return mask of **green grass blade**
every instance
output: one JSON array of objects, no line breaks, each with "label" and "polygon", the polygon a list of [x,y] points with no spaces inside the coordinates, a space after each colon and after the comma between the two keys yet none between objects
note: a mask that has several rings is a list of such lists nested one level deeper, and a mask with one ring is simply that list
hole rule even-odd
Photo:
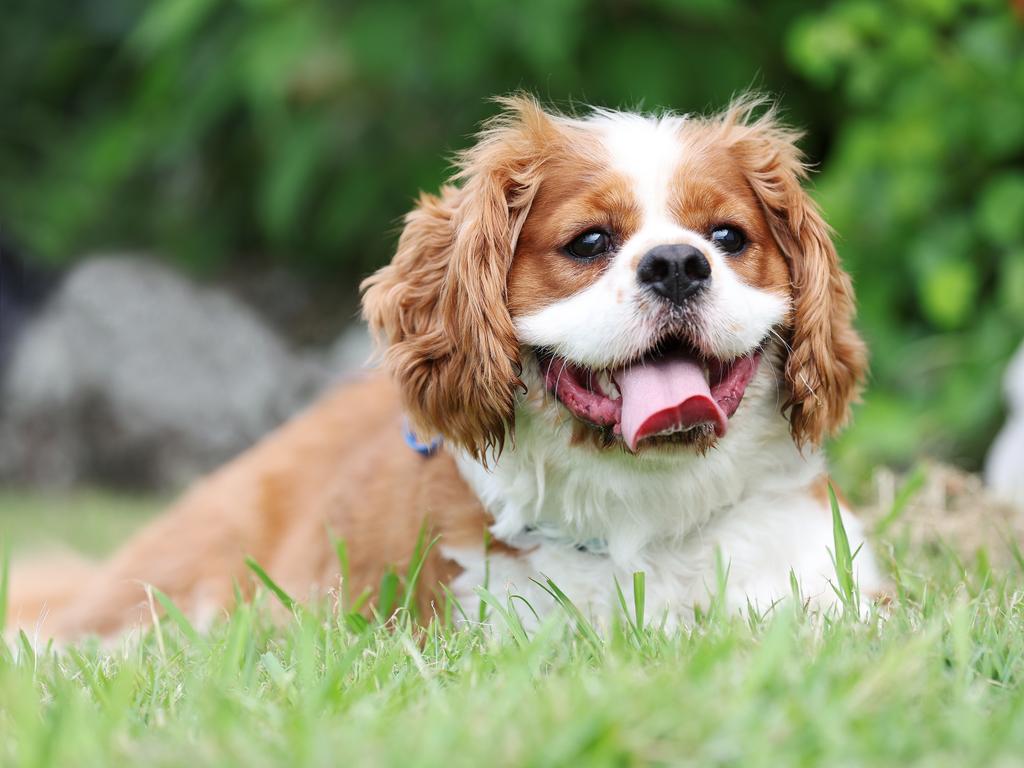
[{"label": "green grass blade", "polygon": [[850,611],[857,612],[857,604],[856,589],[853,576],[853,555],[851,551],[849,541],[842,518],[838,500],[830,482],[828,490],[833,526],[833,550],[832,557],[837,580],[836,590],[845,608]]},{"label": "green grass blade", "polygon": [[416,593],[420,577],[426,560],[430,552],[439,540],[440,537],[436,536],[424,545],[426,534],[426,521],[421,527],[407,573],[402,604],[402,609],[412,615],[416,609]]},{"label": "green grass blade", "polygon": [[1020,572],[1024,574],[1024,552],[1022,552],[1020,544],[1014,536],[1004,533],[1003,538],[1014,562]]},{"label": "green grass blade", "polygon": [[645,573],[641,571],[633,572],[633,592],[635,615],[635,622],[638,632],[643,633],[645,624],[645,606],[646,602],[645,589]]},{"label": "green grass blade", "polygon": [[347,629],[354,634],[361,635],[365,633],[371,626],[370,622],[361,613],[355,612],[347,612],[344,616],[344,623]]},{"label": "green grass blade", "polygon": [[446,607],[447,625],[451,627],[456,611],[461,617],[463,622],[469,623],[470,619],[465,610],[456,596],[449,586],[443,584],[441,588],[445,597]]},{"label": "green grass blade", "polygon": [[247,556],[245,560],[246,565],[273,594],[274,594],[284,607],[291,611],[295,609],[296,603],[294,599],[270,577],[268,573],[251,557]]},{"label": "green grass blade", "polygon": [[378,617],[381,622],[387,621],[393,613],[397,603],[397,598],[400,584],[398,576],[394,569],[390,568],[382,576],[378,594],[377,609]]},{"label": "green grass blade", "polygon": [[535,579],[531,580],[551,595],[575,625],[578,634],[598,653],[602,650],[603,642],[591,623],[565,593],[549,577],[542,583]]},{"label": "green grass blade", "polygon": [[167,616],[179,629],[191,643],[198,645],[203,644],[203,639],[183,613],[166,594],[155,587],[150,587],[153,595],[163,608]]},{"label": "green grass blade", "polygon": [[616,590],[616,594],[621,612],[625,618],[631,630],[636,631],[636,627],[633,618],[630,614],[625,596],[617,577],[613,576],[613,582]]},{"label": "green grass blade", "polygon": [[349,612],[358,613],[362,612],[363,608],[367,605],[372,597],[372,590],[367,586],[352,603]]},{"label": "green grass blade", "polygon": [[24,630],[18,630],[18,640],[23,658],[27,660],[29,666],[34,668],[36,664],[36,655],[32,644]]},{"label": "green grass blade", "polygon": [[540,614],[532,605],[526,597],[516,594],[511,594],[508,599],[510,608],[514,602],[520,602],[531,612],[538,624],[543,620]]},{"label": "green grass blade", "polygon": [[9,597],[10,573],[10,545],[8,541],[5,541],[0,559],[0,637],[2,637],[6,627],[7,614]]},{"label": "green grass blade", "polygon": [[529,641],[518,615],[509,607],[505,607],[500,599],[488,590],[482,587],[477,587],[475,591],[479,598],[487,604],[502,620],[517,645],[524,648]]},{"label": "green grass blade", "polygon": [[638,617],[636,613],[637,608],[636,601],[636,574],[634,574],[634,613],[631,615],[626,598],[617,577],[613,577],[613,581],[621,613],[624,618],[630,631],[639,646],[643,641],[642,623],[637,623],[643,621],[642,606]]},{"label": "green grass blade", "polygon": [[878,521],[875,526],[875,535],[882,535],[902,516],[910,502],[923,486],[927,479],[927,471],[923,465],[917,465],[896,494],[892,506],[885,516]]},{"label": "green grass blade", "polygon": [[349,609],[350,565],[350,560],[348,555],[346,542],[343,538],[337,537],[328,529],[328,535],[331,541],[339,567],[341,576],[340,593],[341,605],[343,609]]},{"label": "green grass blade", "polygon": [[695,623],[699,625],[705,625],[722,618],[728,614],[726,600],[728,584],[731,572],[731,560],[727,563],[725,557],[720,548],[715,547],[715,578],[714,587],[707,587],[709,601],[705,611],[695,611]]},{"label": "green grass blade", "polygon": [[[489,529],[485,529],[483,537],[484,554],[485,558],[484,563],[484,576],[482,585],[484,589],[490,589],[490,569],[491,565],[490,556],[491,543],[492,537]],[[478,614],[477,619],[480,624],[486,623],[487,617],[486,613],[487,609],[487,604],[481,600],[478,604]]]}]

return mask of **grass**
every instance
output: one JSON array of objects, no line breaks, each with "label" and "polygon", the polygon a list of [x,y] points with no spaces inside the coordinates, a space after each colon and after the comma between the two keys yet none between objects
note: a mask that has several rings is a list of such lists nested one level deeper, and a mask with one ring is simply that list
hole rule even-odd
[{"label": "grass", "polygon": [[[615,627],[592,627],[553,583],[545,585],[562,609],[537,631],[526,631],[515,617],[528,609],[493,592],[484,592],[489,626],[453,629],[436,624],[421,632],[407,618],[400,584],[393,599],[400,610],[390,622],[357,620],[342,607],[297,608],[284,627],[269,620],[273,603],[289,601],[263,573],[267,590],[206,632],[198,631],[168,603],[160,625],[140,640],[109,650],[87,642],[63,650],[0,646],[0,763],[25,766],[204,765],[705,765],[1016,765],[1024,760],[1024,580],[1021,570],[994,571],[985,556],[967,563],[947,550],[916,551],[897,536],[884,542],[898,594],[884,619],[876,611],[865,621],[849,608],[828,616],[809,615],[791,601],[765,616],[728,614],[715,599],[691,630],[665,635],[642,612],[643,577],[618,586],[622,615]],[[856,587],[843,580],[852,556],[837,529],[835,559],[843,601],[856,605]],[[415,579],[414,569],[395,580]]]},{"label": "grass", "polygon": [[41,493],[2,489],[0,493],[0,537],[17,552],[28,552],[49,547],[55,542],[71,545],[86,555],[104,555],[165,505],[164,500],[145,496],[117,495],[95,490],[77,491],[73,493]]}]

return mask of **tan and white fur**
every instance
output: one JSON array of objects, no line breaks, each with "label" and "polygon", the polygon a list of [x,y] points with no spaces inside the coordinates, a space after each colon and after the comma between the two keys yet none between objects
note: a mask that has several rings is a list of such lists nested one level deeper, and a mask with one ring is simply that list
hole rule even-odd
[{"label": "tan and white fur", "polygon": [[[189,492],[175,507],[87,576],[15,579],[10,619],[43,635],[112,634],[149,617],[141,583],[157,585],[193,616],[211,616],[231,605],[233,580],[248,586],[244,557],[251,554],[287,589],[304,597],[336,589],[340,574],[327,531],[345,539],[351,556],[351,591],[372,590],[388,567],[407,563],[423,522],[439,537],[420,583],[420,603],[426,610],[445,584],[473,617],[476,586],[522,594],[542,613],[554,604],[532,580],[550,578],[580,606],[599,619],[616,611],[615,583],[628,584],[634,571],[646,572],[647,613],[685,624],[716,587],[716,561],[728,569],[727,603],[741,610],[749,603],[764,609],[791,595],[791,571],[807,600],[822,606],[834,602],[831,520],[821,442],[844,424],[864,373],[865,351],[852,326],[853,296],[821,215],[800,184],[806,174],[792,133],[758,100],[744,99],[717,116],[642,115],[601,110],[576,118],[547,112],[527,97],[514,97],[460,158],[456,176],[438,195],[423,195],[408,217],[394,259],[364,284],[364,315],[380,337],[385,369],[338,390]],[[550,355],[599,374],[638,363],[666,338],[684,339],[692,353],[727,361],[759,353],[760,362],[722,436],[695,429],[683,436],[655,436],[631,451],[614,432],[581,421],[546,384]],[[711,274],[698,300],[673,308],[637,280],[638,263],[652,247],[686,245],[705,258]],[[615,247],[593,261],[569,258],[564,247],[582,231],[606,231]],[[879,592],[884,582],[868,547],[857,554],[855,568],[863,592]],[[402,431],[407,419],[422,438],[442,437],[442,450],[427,459],[404,445]],[[726,221],[745,232],[743,252],[726,255],[709,234]],[[862,525],[844,508],[844,520],[853,548],[863,544]]]}]

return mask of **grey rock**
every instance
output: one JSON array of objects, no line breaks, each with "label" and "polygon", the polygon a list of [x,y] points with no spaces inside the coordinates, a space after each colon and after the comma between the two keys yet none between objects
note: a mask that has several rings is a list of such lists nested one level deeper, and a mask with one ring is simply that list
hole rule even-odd
[{"label": "grey rock", "polygon": [[329,373],[342,374],[366,367],[374,362],[374,346],[370,333],[364,324],[358,323],[352,325],[342,333],[327,351],[323,363]]},{"label": "grey rock", "polygon": [[[34,485],[55,486],[92,482],[151,488],[175,489],[240,452],[305,405],[340,374],[356,353],[299,353],[289,348],[251,309],[222,291],[196,286],[158,263],[137,258],[104,257],[88,260],[68,274],[47,305],[21,334],[3,376],[0,409],[0,478]],[[339,343],[346,350],[357,342]]]},{"label": "grey rock", "polygon": [[0,371],[4,368],[16,340],[25,325],[44,304],[56,281],[55,276],[32,263],[18,245],[0,228]]}]

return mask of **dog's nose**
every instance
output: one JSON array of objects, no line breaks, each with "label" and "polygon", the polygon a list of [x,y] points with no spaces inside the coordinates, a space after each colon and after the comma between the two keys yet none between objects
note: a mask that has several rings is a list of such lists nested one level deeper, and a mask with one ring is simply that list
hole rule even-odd
[{"label": "dog's nose", "polygon": [[667,244],[657,246],[648,251],[641,260],[637,270],[637,276],[640,283],[678,306],[682,306],[685,301],[703,289],[710,283],[711,267],[703,253],[696,247],[684,244]]}]

